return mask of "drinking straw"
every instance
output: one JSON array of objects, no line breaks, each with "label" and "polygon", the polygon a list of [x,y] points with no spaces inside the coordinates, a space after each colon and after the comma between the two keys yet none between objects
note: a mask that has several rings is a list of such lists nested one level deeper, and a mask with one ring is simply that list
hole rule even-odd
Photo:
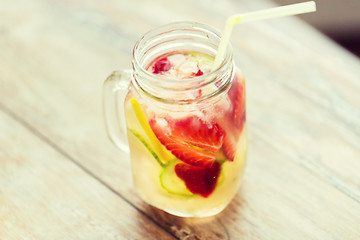
[{"label": "drinking straw", "polygon": [[316,5],[314,1],[305,2],[272,8],[263,10],[234,15],[229,17],[226,22],[224,30],[218,48],[213,65],[212,66],[212,71],[219,67],[225,55],[227,47],[234,25],[240,23],[249,22],[267,19],[300,14],[312,12],[316,11]]}]

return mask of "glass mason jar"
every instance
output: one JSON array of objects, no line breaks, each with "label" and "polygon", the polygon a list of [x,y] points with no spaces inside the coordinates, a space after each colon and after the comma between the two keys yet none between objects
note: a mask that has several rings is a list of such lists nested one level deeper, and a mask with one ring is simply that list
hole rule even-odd
[{"label": "glass mason jar", "polygon": [[110,138],[120,149],[130,152],[133,179],[135,188],[142,199],[152,205],[174,215],[186,217],[202,217],[216,214],[225,208],[237,192],[243,173],[246,160],[247,144],[245,104],[245,83],[241,73],[234,64],[232,49],[230,45],[220,66],[213,70],[200,76],[183,79],[161,76],[148,71],[149,66],[158,58],[169,53],[178,53],[197,52],[214,58],[222,35],[210,26],[193,22],[180,22],[161,26],[143,35],[136,44],[133,51],[132,67],[130,71],[114,71],[104,83],[104,112],[107,131]]}]

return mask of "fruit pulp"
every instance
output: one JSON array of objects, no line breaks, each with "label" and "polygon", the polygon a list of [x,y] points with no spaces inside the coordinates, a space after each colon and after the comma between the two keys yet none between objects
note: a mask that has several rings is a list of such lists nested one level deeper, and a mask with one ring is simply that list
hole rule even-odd
[{"label": "fruit pulp", "polygon": [[[237,69],[230,86],[212,102],[203,101],[187,111],[179,110],[175,107],[164,110],[155,101],[151,102],[131,87],[125,101],[125,111],[134,184],[137,191],[141,198],[150,204],[174,215],[188,217],[201,217],[213,215],[224,209],[236,193],[241,180],[246,161],[247,145],[245,105],[245,82]],[[197,77],[210,72],[213,58],[205,54],[194,52],[174,52],[162,56],[156,59],[148,66],[147,70],[154,74],[179,80]],[[200,89],[191,93],[194,99],[200,98],[204,92]]]}]

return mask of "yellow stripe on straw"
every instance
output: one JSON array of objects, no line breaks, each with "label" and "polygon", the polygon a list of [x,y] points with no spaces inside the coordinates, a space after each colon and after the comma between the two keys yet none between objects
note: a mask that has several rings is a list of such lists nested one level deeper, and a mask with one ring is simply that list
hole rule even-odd
[{"label": "yellow stripe on straw", "polygon": [[222,36],[212,68],[214,70],[219,67],[223,60],[234,25],[240,23],[248,22],[281,17],[294,15],[312,12],[316,12],[316,5],[314,1],[305,2],[278,7],[257,11],[241,14],[237,14],[232,16],[227,19],[225,27]]}]

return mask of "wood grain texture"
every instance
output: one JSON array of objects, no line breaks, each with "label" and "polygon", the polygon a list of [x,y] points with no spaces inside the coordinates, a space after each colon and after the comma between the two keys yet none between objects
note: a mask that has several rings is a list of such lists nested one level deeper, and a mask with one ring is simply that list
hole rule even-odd
[{"label": "wood grain texture", "polygon": [[110,191],[99,182],[61,153],[13,119],[0,111],[0,140],[1,144],[0,159],[0,239],[144,239],[175,239],[152,221],[132,207],[115,193]]},{"label": "wood grain texture", "polygon": [[[27,153],[46,155],[49,144],[72,159],[85,173],[70,164],[63,164],[58,171],[47,163],[41,169],[43,179],[48,179],[49,184],[40,185],[47,190],[64,178],[69,184],[73,177],[71,171],[80,172],[73,181],[91,185],[92,191],[84,194],[76,186],[68,190],[77,197],[68,201],[77,208],[80,200],[97,194],[104,195],[101,201],[82,206],[86,213],[101,217],[107,227],[87,232],[89,238],[116,239],[116,235],[101,235],[106,229],[120,234],[132,230],[134,235],[119,235],[126,239],[138,239],[145,230],[137,223],[151,219],[148,227],[155,230],[151,234],[173,235],[180,239],[360,239],[360,144],[360,81],[360,61],[314,30],[295,18],[281,19],[243,25],[235,29],[231,40],[239,67],[243,70],[247,80],[247,97],[249,145],[249,159],[242,187],[230,206],[217,216],[203,219],[185,219],[172,216],[147,205],[139,199],[132,187],[129,160],[127,155],[115,149],[106,137],[102,119],[101,98],[102,82],[113,69],[130,68],[132,46],[141,34],[158,25],[180,20],[194,20],[207,23],[220,28],[228,15],[273,6],[269,1],[207,1],[163,1],[55,1],[35,0],[31,2],[5,0],[0,5],[0,99],[1,123],[7,135],[13,134],[13,144],[0,142],[0,147],[20,146],[25,140],[14,138],[27,131],[19,127],[12,129],[14,122],[5,115],[11,115],[45,141],[23,150],[3,150],[4,154],[15,153],[25,157]],[[10,222],[21,221],[26,227],[32,210],[45,211],[42,206],[52,195],[43,190],[33,202],[38,205],[24,213],[14,208],[14,214],[2,217]],[[128,218],[121,218],[108,210],[100,208],[116,201],[122,204],[119,211],[129,211]],[[77,237],[75,227],[62,222],[52,238],[62,238],[61,230],[67,229]],[[0,232],[9,240],[28,232],[21,228]],[[26,205],[26,192],[7,196],[8,206],[13,200]],[[1,171],[0,176],[0,190],[4,188],[7,171]],[[51,227],[69,212],[54,212],[58,220],[48,223]],[[69,222],[80,224],[87,221],[74,217]],[[27,174],[27,167],[13,169]],[[14,186],[14,190],[22,190],[21,186]],[[28,136],[29,142],[38,138]],[[36,221],[30,226],[37,227]]]}]

